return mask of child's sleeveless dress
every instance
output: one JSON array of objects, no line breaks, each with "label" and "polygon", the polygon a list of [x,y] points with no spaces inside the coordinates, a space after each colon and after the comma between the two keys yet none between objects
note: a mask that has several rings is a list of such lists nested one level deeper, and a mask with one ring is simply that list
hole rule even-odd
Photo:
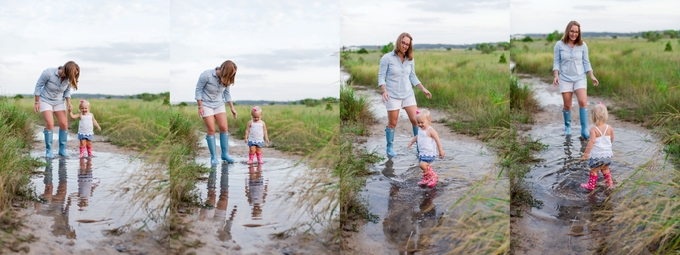
[{"label": "child's sleeveless dress", "polygon": [[429,126],[426,130],[420,129],[417,135],[417,144],[419,152],[419,159],[425,162],[430,163],[434,161],[437,155],[437,148],[435,140],[431,137],[427,135],[426,131],[433,127]]},{"label": "child's sleeveless dress", "polygon": [[81,140],[87,140],[94,141],[93,124],[92,114],[84,115],[81,114],[78,130],[78,139]]},{"label": "child's sleeveless dress", "polygon": [[596,138],[595,142],[591,150],[590,155],[588,162],[588,167],[593,168],[605,166],[609,166],[611,163],[611,159],[613,155],[612,150],[612,145],[610,136],[605,135],[607,131],[609,126],[606,125],[604,132],[600,131],[597,127],[595,127],[597,131],[602,135]]},{"label": "child's sleeveless dress", "polygon": [[251,126],[249,131],[248,140],[248,146],[252,146],[263,147],[264,143],[264,134],[263,121],[259,120],[261,121],[255,122],[251,122]]}]

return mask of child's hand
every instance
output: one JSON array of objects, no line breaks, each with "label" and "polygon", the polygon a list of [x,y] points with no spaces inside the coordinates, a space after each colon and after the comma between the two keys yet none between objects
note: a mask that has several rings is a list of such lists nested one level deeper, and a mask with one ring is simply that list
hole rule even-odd
[{"label": "child's hand", "polygon": [[100,126],[97,126],[98,130],[101,131],[102,130]]},{"label": "child's hand", "polygon": [[246,139],[248,138],[244,139],[244,141],[247,145],[248,142],[248,139]]},{"label": "child's hand", "polygon": [[587,160],[589,158],[589,154],[588,153],[584,153],[582,157],[580,158],[583,160]]},{"label": "child's hand", "polygon": [[270,142],[270,141],[267,137],[266,140],[265,140],[268,145]]},{"label": "child's hand", "polygon": [[408,149],[411,149],[413,143],[409,143],[407,146]]},{"label": "child's hand", "polygon": [[439,154],[440,158],[443,159],[444,159],[445,155],[445,152],[441,150],[440,149]]}]

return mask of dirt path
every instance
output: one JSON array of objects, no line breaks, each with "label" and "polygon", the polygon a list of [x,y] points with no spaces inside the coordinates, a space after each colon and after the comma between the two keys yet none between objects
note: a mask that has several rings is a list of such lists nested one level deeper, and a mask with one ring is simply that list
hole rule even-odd
[{"label": "dirt path", "polygon": [[[543,110],[533,116],[536,121],[533,125],[525,127],[526,134],[546,145],[547,149],[540,152],[536,156],[544,160],[532,167],[525,179],[530,185],[533,196],[544,203],[541,208],[528,208],[521,216],[511,218],[511,230],[516,254],[565,254],[594,253],[610,244],[613,226],[596,223],[602,221],[596,216],[598,212],[613,210],[621,199],[606,189],[601,173],[597,189],[591,193],[580,187],[580,183],[587,182],[589,169],[584,161],[580,159],[588,141],[579,139],[580,131],[578,105],[574,96],[572,112],[572,135],[568,137],[564,135],[561,95],[556,87],[531,76],[520,76],[520,84],[531,87],[535,92]],[[611,167],[615,184],[628,177],[640,166],[650,161],[662,164],[664,156],[660,142],[647,130],[638,125],[618,120],[610,113],[607,123],[615,128],[614,161]],[[587,104],[592,105],[600,102],[611,106],[610,100],[589,96]],[[626,194],[624,189],[617,194]]]},{"label": "dirt path", "polygon": [[466,192],[470,186],[488,174],[498,174],[499,169],[495,165],[496,159],[494,154],[481,142],[473,138],[454,133],[445,124],[446,114],[435,109],[429,109],[433,120],[432,126],[438,133],[446,154],[444,159],[438,158],[432,165],[434,170],[439,176],[439,182],[435,188],[421,188],[417,184],[423,176],[419,166],[415,148],[409,149],[406,146],[413,136],[411,123],[402,109],[395,132],[394,149],[397,156],[387,160],[385,152],[385,127],[387,123],[386,111],[379,94],[373,87],[354,86],[355,93],[370,101],[371,111],[376,115],[378,122],[370,127],[371,134],[366,137],[358,137],[359,146],[371,151],[375,151],[386,159],[371,166],[370,170],[376,174],[368,179],[362,194],[368,203],[370,212],[380,217],[378,222],[364,222],[357,227],[357,232],[345,232],[351,252],[358,254],[390,254],[408,252],[412,254],[437,254],[445,251],[450,244],[439,241],[434,236],[434,227],[442,222],[443,216],[455,215],[456,208],[451,208],[454,202]]}]

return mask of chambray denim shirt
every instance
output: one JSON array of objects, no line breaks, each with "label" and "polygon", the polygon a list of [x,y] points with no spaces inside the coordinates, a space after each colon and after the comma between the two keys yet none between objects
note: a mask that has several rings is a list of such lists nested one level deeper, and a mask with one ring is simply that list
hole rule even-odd
[{"label": "chambray denim shirt", "polygon": [[404,62],[402,63],[398,55],[392,51],[392,52],[386,54],[381,58],[378,77],[378,85],[385,85],[390,98],[399,99],[405,99],[414,95],[413,87],[421,83],[418,79],[415,73],[415,68],[414,61],[410,60],[406,57],[404,58]]},{"label": "chambray denim shirt", "polygon": [[588,58],[588,49],[585,42],[581,45],[575,45],[573,49],[567,44],[560,40],[556,44],[554,48],[554,55],[553,70],[559,70],[559,81],[574,82],[585,79],[587,71],[592,71],[592,68]]},{"label": "chambray denim shirt", "polygon": [[219,107],[223,105],[228,102],[232,101],[230,94],[229,87],[224,87],[220,82],[215,69],[210,69],[203,72],[200,76],[197,83],[195,91],[195,100],[202,100],[202,105],[206,107],[215,108]]},{"label": "chambray denim shirt", "polygon": [[40,101],[47,103],[51,105],[55,105],[64,104],[66,98],[71,98],[69,79],[65,79],[62,83],[58,74],[59,68],[49,68],[44,70],[38,80],[35,87],[34,94],[36,96],[40,96]]}]

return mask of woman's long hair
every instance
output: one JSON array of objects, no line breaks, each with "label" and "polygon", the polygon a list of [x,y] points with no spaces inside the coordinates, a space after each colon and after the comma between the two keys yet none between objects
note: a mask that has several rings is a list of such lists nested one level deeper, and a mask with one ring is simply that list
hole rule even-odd
[{"label": "woman's long hair", "polygon": [[227,60],[223,62],[219,68],[220,72],[220,75],[219,79],[223,86],[226,87],[233,85],[235,81],[235,76],[237,69],[237,67],[234,62],[230,60]]},{"label": "woman's long hair", "polygon": [[60,82],[62,82],[66,79],[68,79],[71,87],[75,90],[79,89],[78,88],[78,82],[80,70],[78,65],[73,61],[69,61],[64,64],[62,68],[63,76],[60,76]]},{"label": "woman's long hair", "polygon": [[570,21],[567,26],[565,30],[565,32],[562,38],[562,40],[564,44],[568,44],[569,42],[569,33],[572,26],[576,25],[579,29],[578,36],[576,40],[575,41],[575,45],[582,45],[583,41],[582,42],[582,37],[580,24],[576,21]]},{"label": "woman's long hair", "polygon": [[410,44],[408,49],[405,55],[408,59],[409,60],[413,60],[413,40],[410,34],[409,34],[405,32],[401,34],[400,34],[397,39],[395,45],[394,52],[399,55],[402,44],[401,42],[404,37],[408,37],[410,40]]}]

